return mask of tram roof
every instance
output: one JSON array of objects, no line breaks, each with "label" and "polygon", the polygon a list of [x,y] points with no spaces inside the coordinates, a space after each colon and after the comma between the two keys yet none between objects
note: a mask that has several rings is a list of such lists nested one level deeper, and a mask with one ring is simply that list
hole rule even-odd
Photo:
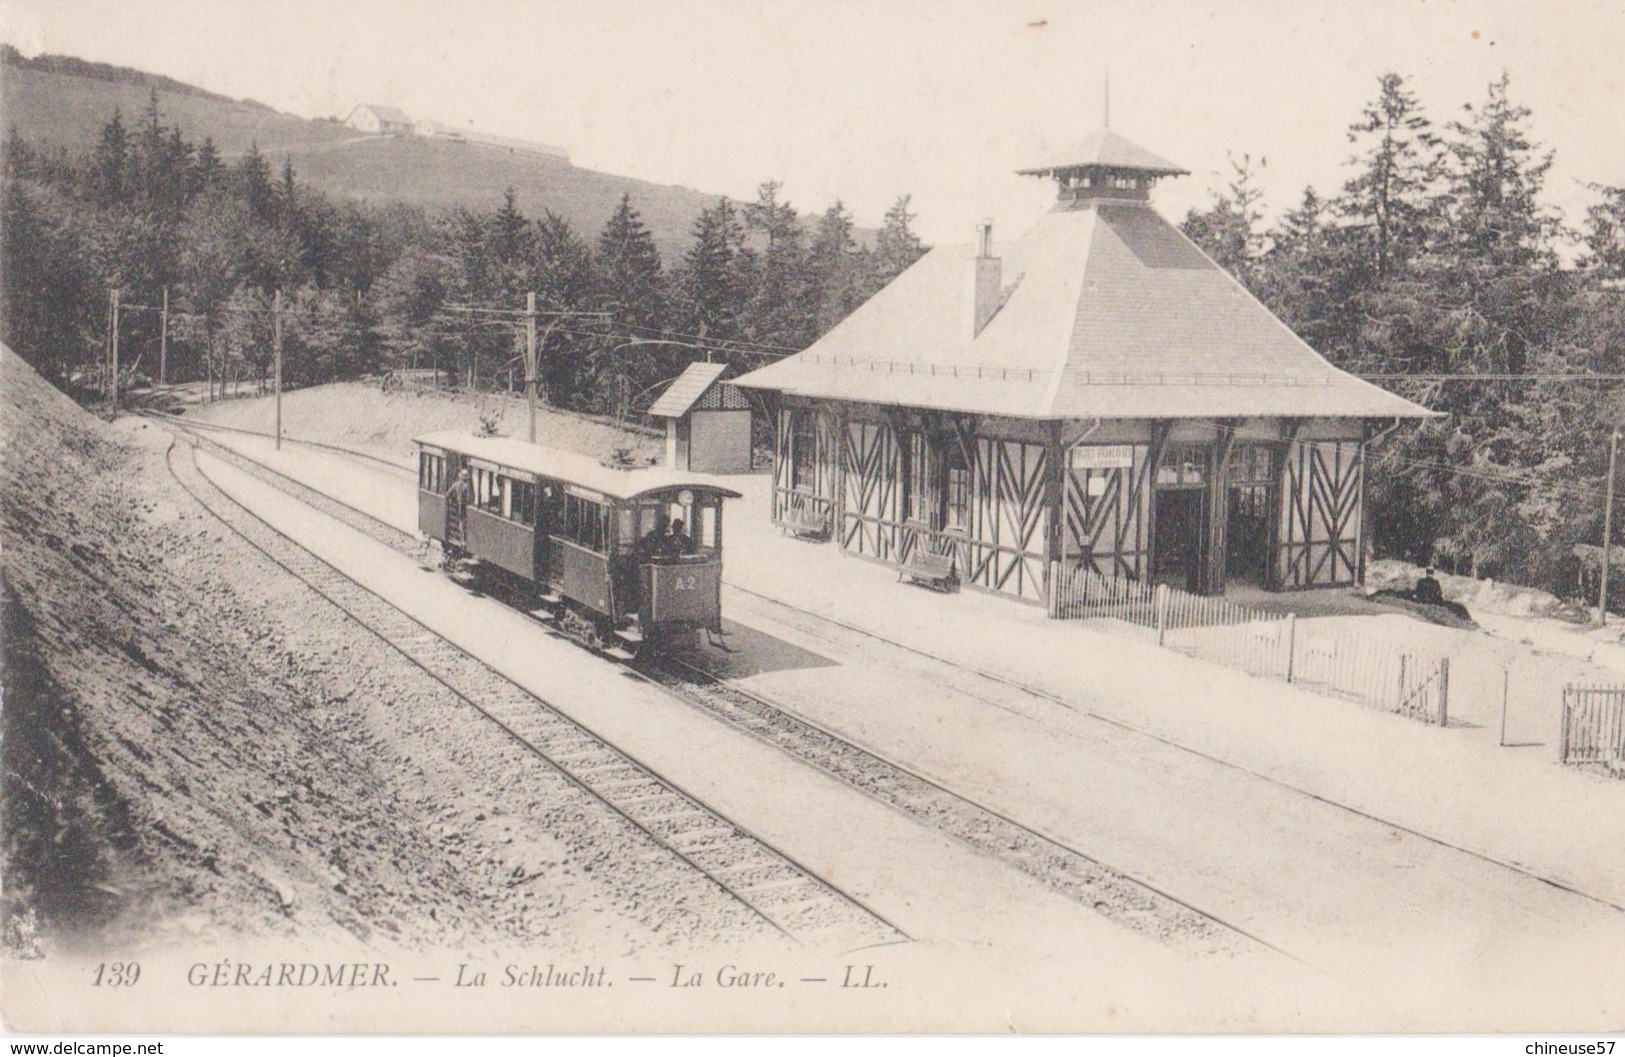
[{"label": "tram roof", "polygon": [[654,492],[685,489],[704,490],[729,498],[740,498],[740,493],[699,476],[658,466],[623,467],[606,464],[590,456],[548,447],[513,438],[485,436],[464,430],[449,430],[424,435],[414,439],[415,444],[454,452],[503,467],[575,485],[617,499],[629,500]]}]

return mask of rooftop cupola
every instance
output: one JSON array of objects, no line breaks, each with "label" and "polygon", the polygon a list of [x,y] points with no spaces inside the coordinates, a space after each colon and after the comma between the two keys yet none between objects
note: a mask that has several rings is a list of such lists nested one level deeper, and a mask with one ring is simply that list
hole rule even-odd
[{"label": "rooftop cupola", "polygon": [[1058,186],[1057,210],[1082,208],[1099,199],[1145,201],[1153,184],[1162,176],[1189,175],[1187,171],[1147,151],[1107,128],[1103,128],[1044,164],[1018,171],[1020,175],[1053,176]]}]

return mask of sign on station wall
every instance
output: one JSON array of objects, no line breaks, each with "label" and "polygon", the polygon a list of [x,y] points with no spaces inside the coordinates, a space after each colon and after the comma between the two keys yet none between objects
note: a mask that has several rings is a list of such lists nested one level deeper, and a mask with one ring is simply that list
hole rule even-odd
[{"label": "sign on station wall", "polygon": [[1080,445],[1071,450],[1071,467],[1075,470],[1104,469],[1124,469],[1133,467],[1134,453],[1133,445]]}]

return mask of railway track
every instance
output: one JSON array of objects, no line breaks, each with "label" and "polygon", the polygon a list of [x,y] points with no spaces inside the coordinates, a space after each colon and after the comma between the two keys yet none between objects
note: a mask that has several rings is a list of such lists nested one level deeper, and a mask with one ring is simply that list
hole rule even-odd
[{"label": "railway track", "polygon": [[[679,656],[668,656],[638,664],[631,671],[689,704],[838,779],[867,796],[1029,876],[1054,891],[1118,923],[1173,944],[1222,948],[1235,947],[1239,938],[1279,951],[1258,937],[998,811],[955,792],[932,779],[802,717],[761,695],[744,689]],[[196,438],[227,461],[405,555],[425,563],[429,553],[425,541],[206,438]],[[550,634],[558,634],[551,625],[537,621]]]},{"label": "railway track", "polygon": [[774,701],[713,674],[690,660],[672,654],[638,670],[679,696],[729,724],[836,777],[879,802],[1025,874],[1059,894],[1093,909],[1108,919],[1173,944],[1197,944],[1213,949],[1235,948],[1237,936],[1290,957],[1294,956],[1245,930],[1103,862],[1005,814],[954,791],[927,776],[790,711]]},{"label": "railway track", "polygon": [[[907,940],[901,929],[759,836],[716,813],[691,794],[360,585],[252,513],[218,487],[196,461],[197,445],[176,441],[166,456],[171,475],[207,512],[281,568],[298,579],[512,737],[519,744],[682,864],[695,870],[778,932],[814,950],[845,950]],[[327,498],[327,503],[367,518],[352,507]],[[296,483],[261,467],[281,482]]]}]

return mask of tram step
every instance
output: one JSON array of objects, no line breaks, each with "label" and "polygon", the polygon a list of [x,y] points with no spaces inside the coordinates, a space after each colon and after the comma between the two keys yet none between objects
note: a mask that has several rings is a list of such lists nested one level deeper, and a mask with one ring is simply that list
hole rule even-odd
[{"label": "tram step", "polygon": [[609,646],[602,651],[607,655],[622,661],[630,661],[634,659],[635,655],[627,650],[614,646]]},{"label": "tram step", "polygon": [[640,644],[644,641],[644,637],[639,629],[632,627],[626,628],[619,628],[614,631],[615,636],[626,642],[633,644]]}]

